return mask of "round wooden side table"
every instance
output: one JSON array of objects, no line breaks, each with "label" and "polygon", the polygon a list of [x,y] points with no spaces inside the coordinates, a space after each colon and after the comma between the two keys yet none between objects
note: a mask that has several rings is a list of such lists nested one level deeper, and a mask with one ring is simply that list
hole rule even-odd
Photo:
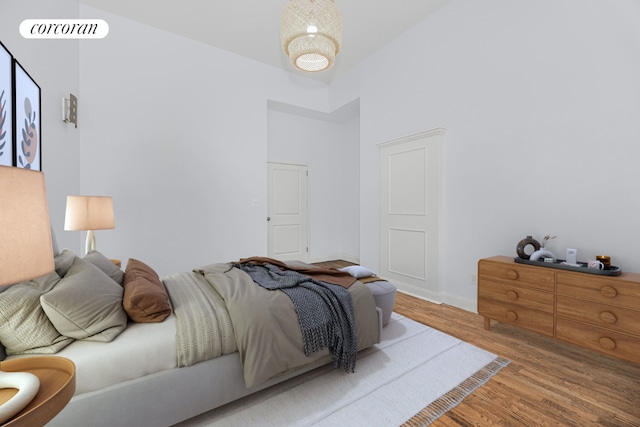
[{"label": "round wooden side table", "polygon": [[[34,399],[19,413],[7,421],[2,427],[30,427],[43,426],[62,410],[70,400],[75,392],[75,365],[71,360],[57,356],[33,356],[0,362],[0,370],[8,372],[29,372],[37,376],[40,382],[40,387]],[[9,400],[17,391],[13,389],[0,389],[0,404]]]}]

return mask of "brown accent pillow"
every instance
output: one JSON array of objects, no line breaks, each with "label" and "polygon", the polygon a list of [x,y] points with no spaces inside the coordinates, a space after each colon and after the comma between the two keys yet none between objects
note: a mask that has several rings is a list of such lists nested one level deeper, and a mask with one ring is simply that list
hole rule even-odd
[{"label": "brown accent pillow", "polygon": [[124,279],[124,291],[123,306],[129,317],[132,321],[141,323],[162,322],[171,312],[171,308],[167,292],[157,273],[150,267],[146,264],[136,259],[129,259],[125,270]]}]

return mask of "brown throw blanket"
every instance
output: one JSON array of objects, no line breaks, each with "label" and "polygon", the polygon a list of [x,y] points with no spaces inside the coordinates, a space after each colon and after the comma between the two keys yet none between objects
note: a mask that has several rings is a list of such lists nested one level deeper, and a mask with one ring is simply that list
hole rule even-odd
[{"label": "brown throw blanket", "polygon": [[291,266],[281,261],[265,257],[251,257],[249,258],[244,258],[237,262],[233,262],[230,264],[236,264],[251,263],[257,265],[273,264],[283,270],[292,270],[311,277],[316,280],[328,283],[339,285],[347,289],[358,280],[348,273],[332,268],[312,268],[296,266]]},{"label": "brown throw blanket", "polygon": [[374,276],[367,277],[363,278],[359,278],[358,280],[363,283],[369,283],[383,281],[388,281],[380,277],[374,275]]}]

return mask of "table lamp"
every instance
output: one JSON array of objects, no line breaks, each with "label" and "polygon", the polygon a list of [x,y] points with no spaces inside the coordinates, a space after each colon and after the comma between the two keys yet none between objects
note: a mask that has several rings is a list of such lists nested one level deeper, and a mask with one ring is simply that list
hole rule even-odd
[{"label": "table lamp", "polygon": [[64,230],[72,231],[87,230],[87,235],[85,249],[85,254],[90,252],[96,250],[96,242],[93,230],[111,229],[115,228],[112,198],[105,196],[68,196],[66,206]]},{"label": "table lamp", "polygon": [[[0,286],[10,285],[45,275],[54,270],[54,263],[51,232],[46,195],[44,176],[42,172],[13,167],[0,166]],[[40,385],[38,377],[28,372],[4,372],[0,370],[0,388],[16,388],[19,392],[6,402],[0,405],[0,424],[12,417],[29,404],[38,392]]]}]

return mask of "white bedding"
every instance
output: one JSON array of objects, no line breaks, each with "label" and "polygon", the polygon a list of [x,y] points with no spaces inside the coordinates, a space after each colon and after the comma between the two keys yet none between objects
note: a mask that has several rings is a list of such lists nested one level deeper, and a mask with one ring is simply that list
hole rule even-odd
[{"label": "white bedding", "polygon": [[[176,334],[177,326],[175,314],[171,314],[161,323],[141,323],[129,322],[126,328],[111,342],[77,340],[60,351],[56,355],[73,360],[76,366],[76,391],[70,402],[48,425],[59,427],[90,425],[94,427],[110,427],[117,425],[144,427],[169,426],[319,366],[333,360],[329,354],[299,368],[293,368],[249,389],[243,380],[243,363],[238,351],[182,368],[177,368]],[[362,328],[367,329],[362,335],[365,347],[378,342],[382,325],[381,311],[365,308],[356,312],[356,328],[360,337]],[[70,257],[59,256],[68,270],[76,255],[70,253]],[[361,293],[363,298],[371,300],[369,306],[375,309],[375,305],[369,292]],[[8,357],[7,359],[32,356],[24,354]],[[105,266],[112,267],[112,262],[105,258]],[[102,271],[118,283],[123,284],[104,270]],[[58,271],[58,261],[55,272],[61,277],[66,275]],[[5,357],[0,344],[0,361]],[[288,322],[295,326],[297,322]]]},{"label": "white bedding", "polygon": [[[163,323],[136,323],[130,322],[128,326],[114,341],[107,343],[79,340],[74,342],[56,354],[74,361],[76,365],[76,395],[102,389],[113,385],[161,371],[176,368],[175,323],[175,317],[172,313]],[[26,356],[11,356],[6,359],[12,359]],[[154,353],[149,352],[149,348],[157,349]]]}]

